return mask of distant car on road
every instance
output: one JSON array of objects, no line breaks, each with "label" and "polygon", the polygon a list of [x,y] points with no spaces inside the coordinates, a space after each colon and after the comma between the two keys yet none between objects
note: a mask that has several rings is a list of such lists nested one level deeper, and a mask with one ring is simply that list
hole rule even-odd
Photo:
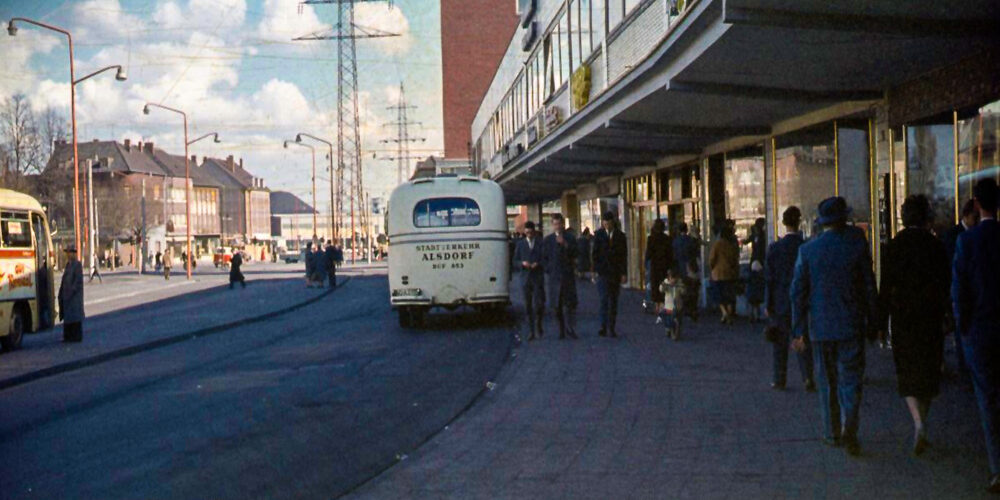
[{"label": "distant car on road", "polygon": [[279,259],[283,261],[287,264],[299,262],[302,257],[302,252],[298,251],[291,251],[281,246],[278,250]]}]

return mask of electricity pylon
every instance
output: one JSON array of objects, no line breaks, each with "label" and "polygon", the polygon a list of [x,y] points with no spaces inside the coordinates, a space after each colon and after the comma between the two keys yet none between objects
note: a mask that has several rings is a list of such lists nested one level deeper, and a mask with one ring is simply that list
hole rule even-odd
[{"label": "electricity pylon", "polygon": [[395,143],[397,147],[396,156],[383,159],[397,162],[397,185],[402,184],[410,175],[409,161],[415,159],[420,157],[412,157],[409,153],[409,143],[424,142],[426,138],[415,138],[409,136],[409,125],[420,125],[420,122],[408,121],[408,110],[418,108],[413,105],[407,105],[404,86],[400,81],[400,89],[399,100],[397,104],[386,108],[397,112],[397,121],[384,124],[384,126],[397,126],[397,139],[384,139],[381,143]]},{"label": "electricity pylon", "polygon": [[[356,40],[362,39],[394,37],[400,34],[356,25],[354,21],[354,4],[378,0],[305,0],[300,4],[337,4],[338,8],[337,24],[332,29],[313,33],[295,38],[294,41],[313,40],[336,40],[338,47],[337,93],[338,97],[337,155],[338,165],[338,189],[337,212],[342,213],[343,202],[344,170],[350,173],[350,200],[352,252],[351,256],[352,264],[356,260],[358,244],[357,237],[357,222],[361,222],[366,235],[369,229],[364,225],[368,209],[364,205],[364,189],[361,156],[361,145],[359,121]],[[355,208],[360,209],[361,221],[357,220]],[[391,0],[388,7],[392,7]]]}]

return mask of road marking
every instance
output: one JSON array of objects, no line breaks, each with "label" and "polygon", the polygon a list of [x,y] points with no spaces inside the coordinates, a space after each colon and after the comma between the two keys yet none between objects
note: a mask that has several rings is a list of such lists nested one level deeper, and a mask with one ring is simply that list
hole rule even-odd
[{"label": "road marking", "polygon": [[188,285],[199,283],[198,281],[186,281],[168,285],[154,289],[142,290],[98,299],[91,301],[85,301],[85,305],[93,305],[120,299],[134,297],[139,295],[157,292],[161,291],[165,289]]}]

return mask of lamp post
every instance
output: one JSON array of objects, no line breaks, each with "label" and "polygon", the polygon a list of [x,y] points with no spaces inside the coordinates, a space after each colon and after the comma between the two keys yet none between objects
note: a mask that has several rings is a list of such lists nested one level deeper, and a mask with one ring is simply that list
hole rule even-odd
[{"label": "lamp post", "polygon": [[316,191],[316,177],[315,154],[315,149],[313,146],[299,142],[285,140],[282,146],[287,149],[290,144],[296,145],[308,148],[311,150],[312,156],[312,197],[313,235],[312,234],[313,244],[316,244],[318,236],[317,229]]},{"label": "lamp post", "polygon": [[[96,252],[97,238],[99,235],[95,214],[96,202],[93,195],[92,174],[93,164],[99,160],[95,159],[87,161],[87,178],[86,195],[88,199],[86,209],[87,219],[90,229],[88,239],[90,249],[89,253],[91,272],[92,276],[96,265],[95,260]],[[72,83],[74,87],[84,81],[99,74],[113,69],[117,69],[115,77],[116,81],[127,81],[127,76],[125,70],[121,65],[112,65],[100,69],[73,81]],[[74,149],[74,157],[76,152]]]},{"label": "lamp post", "polygon": [[304,133],[297,133],[295,143],[301,143],[303,137],[310,138],[314,140],[328,145],[329,151],[330,194],[331,232],[332,237],[335,241],[339,241],[339,220],[340,214],[336,211],[334,186],[333,153],[333,146],[332,142],[324,140],[310,134]]},{"label": "lamp post", "polygon": [[183,111],[154,103],[146,103],[143,109],[143,113],[147,115],[150,113],[150,108],[154,107],[180,114],[183,118],[185,157],[185,198],[186,220],[186,271],[187,279],[190,280],[192,275],[191,220],[190,219],[191,199],[190,166],[189,161],[188,146],[192,143],[188,141],[187,114]]},{"label": "lamp post", "polygon": [[75,113],[75,85],[72,84],[75,80],[73,49],[72,37],[69,31],[58,27],[23,17],[14,17],[9,20],[7,29],[9,36],[16,36],[17,30],[16,21],[31,24],[46,29],[60,33],[66,36],[68,41],[69,56],[71,107],[71,122],[73,153],[74,175],[73,205],[74,223],[75,245],[79,252],[81,245],[79,204],[79,169],[78,152],[77,131]]}]

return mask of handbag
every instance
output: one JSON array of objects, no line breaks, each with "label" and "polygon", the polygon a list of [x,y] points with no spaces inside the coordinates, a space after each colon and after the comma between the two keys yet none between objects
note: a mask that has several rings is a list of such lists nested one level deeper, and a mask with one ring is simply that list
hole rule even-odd
[{"label": "handbag", "polygon": [[778,343],[781,336],[781,332],[779,328],[775,325],[772,324],[765,327],[763,332],[764,338],[767,342],[774,344]]}]

